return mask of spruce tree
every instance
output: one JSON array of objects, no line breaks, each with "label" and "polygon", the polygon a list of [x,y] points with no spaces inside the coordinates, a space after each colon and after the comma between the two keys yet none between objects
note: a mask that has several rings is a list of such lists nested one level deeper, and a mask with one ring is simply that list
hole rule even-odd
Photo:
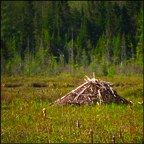
[{"label": "spruce tree", "polygon": [[144,51],[143,40],[143,7],[141,7],[139,15],[138,23],[137,32],[137,38],[138,42],[136,48],[136,55],[137,61],[142,67],[143,65],[143,55]]},{"label": "spruce tree", "polygon": [[34,51],[35,44],[34,37],[34,29],[33,20],[35,11],[34,9],[33,2],[31,1],[27,1],[25,2],[24,2],[22,14],[22,18],[20,30],[21,36],[21,50],[22,48],[21,53],[22,59],[24,59],[24,53],[26,50],[27,45],[28,41],[29,38],[29,45],[30,49],[29,52]]},{"label": "spruce tree", "polygon": [[116,38],[116,36],[113,36],[112,42],[113,52],[113,60],[114,64],[118,65],[120,63],[121,53],[121,43],[120,34],[118,34]]},{"label": "spruce tree", "polygon": [[113,30],[114,28],[114,33],[112,33],[116,36],[119,34],[120,30],[120,16],[121,12],[120,14],[121,11],[118,3],[116,1],[113,6],[114,22],[114,25]]},{"label": "spruce tree", "polygon": [[126,36],[127,35],[131,29],[129,16],[128,15],[127,10],[125,5],[123,5],[121,10],[120,23],[120,32],[121,36],[122,36],[124,32]]},{"label": "spruce tree", "polygon": [[12,42],[13,29],[12,18],[12,8],[10,3],[12,2],[8,2],[8,3],[4,1],[2,1],[1,12],[1,43],[2,53],[4,57],[5,61],[6,60],[13,58],[10,56],[13,56],[9,53],[11,53],[11,49],[10,51],[11,48]]},{"label": "spruce tree", "polygon": [[125,33],[123,33],[122,37],[121,50],[121,65],[124,64],[125,66],[126,62],[126,46]]}]

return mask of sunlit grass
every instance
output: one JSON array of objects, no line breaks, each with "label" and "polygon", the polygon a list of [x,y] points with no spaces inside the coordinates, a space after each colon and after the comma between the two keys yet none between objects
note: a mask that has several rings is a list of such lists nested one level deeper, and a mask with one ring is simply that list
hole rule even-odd
[{"label": "sunlit grass", "polygon": [[[112,137],[114,134],[116,143],[142,143],[143,135],[143,106],[137,103],[139,101],[143,101],[143,91],[142,84],[143,86],[142,76],[131,77],[121,76],[114,76],[113,78],[101,77],[97,78],[102,80],[107,81],[118,83],[122,83],[125,85],[123,86],[114,87],[117,91],[119,95],[136,103],[133,106],[122,104],[114,104],[98,106],[97,105],[76,107],[74,106],[49,106],[49,104],[62,96],[70,91],[76,87],[80,84],[84,82],[84,80],[77,77],[63,77],[57,76],[59,77],[43,78],[3,78],[0,83],[16,83],[21,82],[23,86],[11,88],[7,87],[1,87],[1,106],[8,107],[12,109],[5,110],[1,110],[1,142],[4,143],[49,143],[90,143],[91,139],[89,133],[90,129],[94,130],[93,131],[93,143],[107,143],[112,142]],[[30,85],[32,82],[43,83],[48,85],[47,87],[43,87],[37,88]],[[42,112],[42,108],[46,108],[46,117],[43,117]],[[119,133],[120,129],[122,133],[122,139],[119,138]],[[75,87],[67,87],[67,84],[73,84]],[[79,127],[77,126],[77,122],[79,122]]]}]

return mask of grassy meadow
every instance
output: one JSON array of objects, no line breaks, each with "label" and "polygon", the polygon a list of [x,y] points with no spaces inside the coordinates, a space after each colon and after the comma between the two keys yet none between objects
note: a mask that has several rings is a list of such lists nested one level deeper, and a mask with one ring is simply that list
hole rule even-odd
[{"label": "grassy meadow", "polygon": [[[70,106],[49,106],[50,103],[56,100],[72,90],[84,82],[84,75],[80,75],[74,76],[66,74],[68,75],[64,75],[52,77],[16,78],[1,77],[1,107],[5,107],[9,109],[1,109],[1,143],[91,143],[90,129],[93,131],[93,143],[112,143],[113,141],[112,136],[115,136],[115,143],[143,143],[143,105],[139,105],[138,102],[143,102],[143,75],[131,76],[124,76],[116,75],[113,77],[97,77],[95,78],[110,82],[115,83],[114,89],[116,90],[119,95],[135,103],[134,105],[116,104],[104,105],[100,106],[96,105],[88,106],[82,106],[78,107],[69,105]],[[46,117],[43,117],[42,112],[42,108],[46,108]],[[91,78],[93,76],[87,75]],[[121,137],[119,136],[121,132]]]}]

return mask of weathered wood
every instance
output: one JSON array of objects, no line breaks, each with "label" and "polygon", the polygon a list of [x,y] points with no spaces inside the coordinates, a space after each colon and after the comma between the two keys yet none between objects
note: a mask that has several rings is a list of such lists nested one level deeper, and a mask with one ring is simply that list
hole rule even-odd
[{"label": "weathered wood", "polygon": [[89,86],[85,88],[75,97],[74,101],[77,100],[81,93],[82,94],[87,88],[91,87]]},{"label": "weathered wood", "polygon": [[67,104],[82,105],[97,104],[97,103],[101,105],[102,104],[108,104],[112,102],[117,103],[134,104],[131,101],[127,100],[124,98],[118,95],[116,91],[112,89],[113,84],[109,82],[107,82],[100,80],[95,79],[95,76],[93,72],[93,77],[91,80],[88,76],[84,76],[88,79],[85,79],[86,82],[79,86],[75,89],[70,92],[66,95],[57,100],[50,105],[55,105],[59,104],[62,105]]},{"label": "weathered wood", "polygon": [[68,104],[73,105],[71,104],[75,105],[80,106],[80,103],[74,102],[65,102]]}]

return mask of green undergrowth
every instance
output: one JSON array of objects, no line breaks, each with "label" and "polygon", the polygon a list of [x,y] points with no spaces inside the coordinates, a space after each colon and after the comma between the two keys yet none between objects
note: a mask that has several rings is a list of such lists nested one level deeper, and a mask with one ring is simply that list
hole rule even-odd
[{"label": "green undergrowth", "polygon": [[[117,90],[117,93],[121,96],[134,102],[134,105],[117,104],[111,103],[113,104],[99,106],[97,105],[75,107],[77,106],[49,106],[49,104],[72,90],[84,82],[84,80],[80,78],[71,76],[63,77],[58,76],[56,77],[45,77],[35,78],[2,78],[1,81],[2,84],[11,83],[21,83],[24,85],[17,87],[1,87],[1,107],[9,107],[10,109],[1,110],[1,143],[49,143],[90,143],[91,139],[89,133],[92,128],[93,132],[93,143],[111,143],[113,134],[115,137],[115,143],[142,143],[143,137],[143,105],[139,105],[138,102],[143,102],[143,80],[142,76],[130,77],[123,76],[105,77],[96,77],[96,78],[114,83],[123,83],[123,85],[114,86],[113,89]],[[47,85],[46,87],[34,87],[31,83],[43,83]],[[42,109],[46,107],[46,117],[42,117]],[[122,132],[122,136],[123,137],[119,138],[119,134],[120,130]],[[79,123],[79,126],[76,124]]]}]

